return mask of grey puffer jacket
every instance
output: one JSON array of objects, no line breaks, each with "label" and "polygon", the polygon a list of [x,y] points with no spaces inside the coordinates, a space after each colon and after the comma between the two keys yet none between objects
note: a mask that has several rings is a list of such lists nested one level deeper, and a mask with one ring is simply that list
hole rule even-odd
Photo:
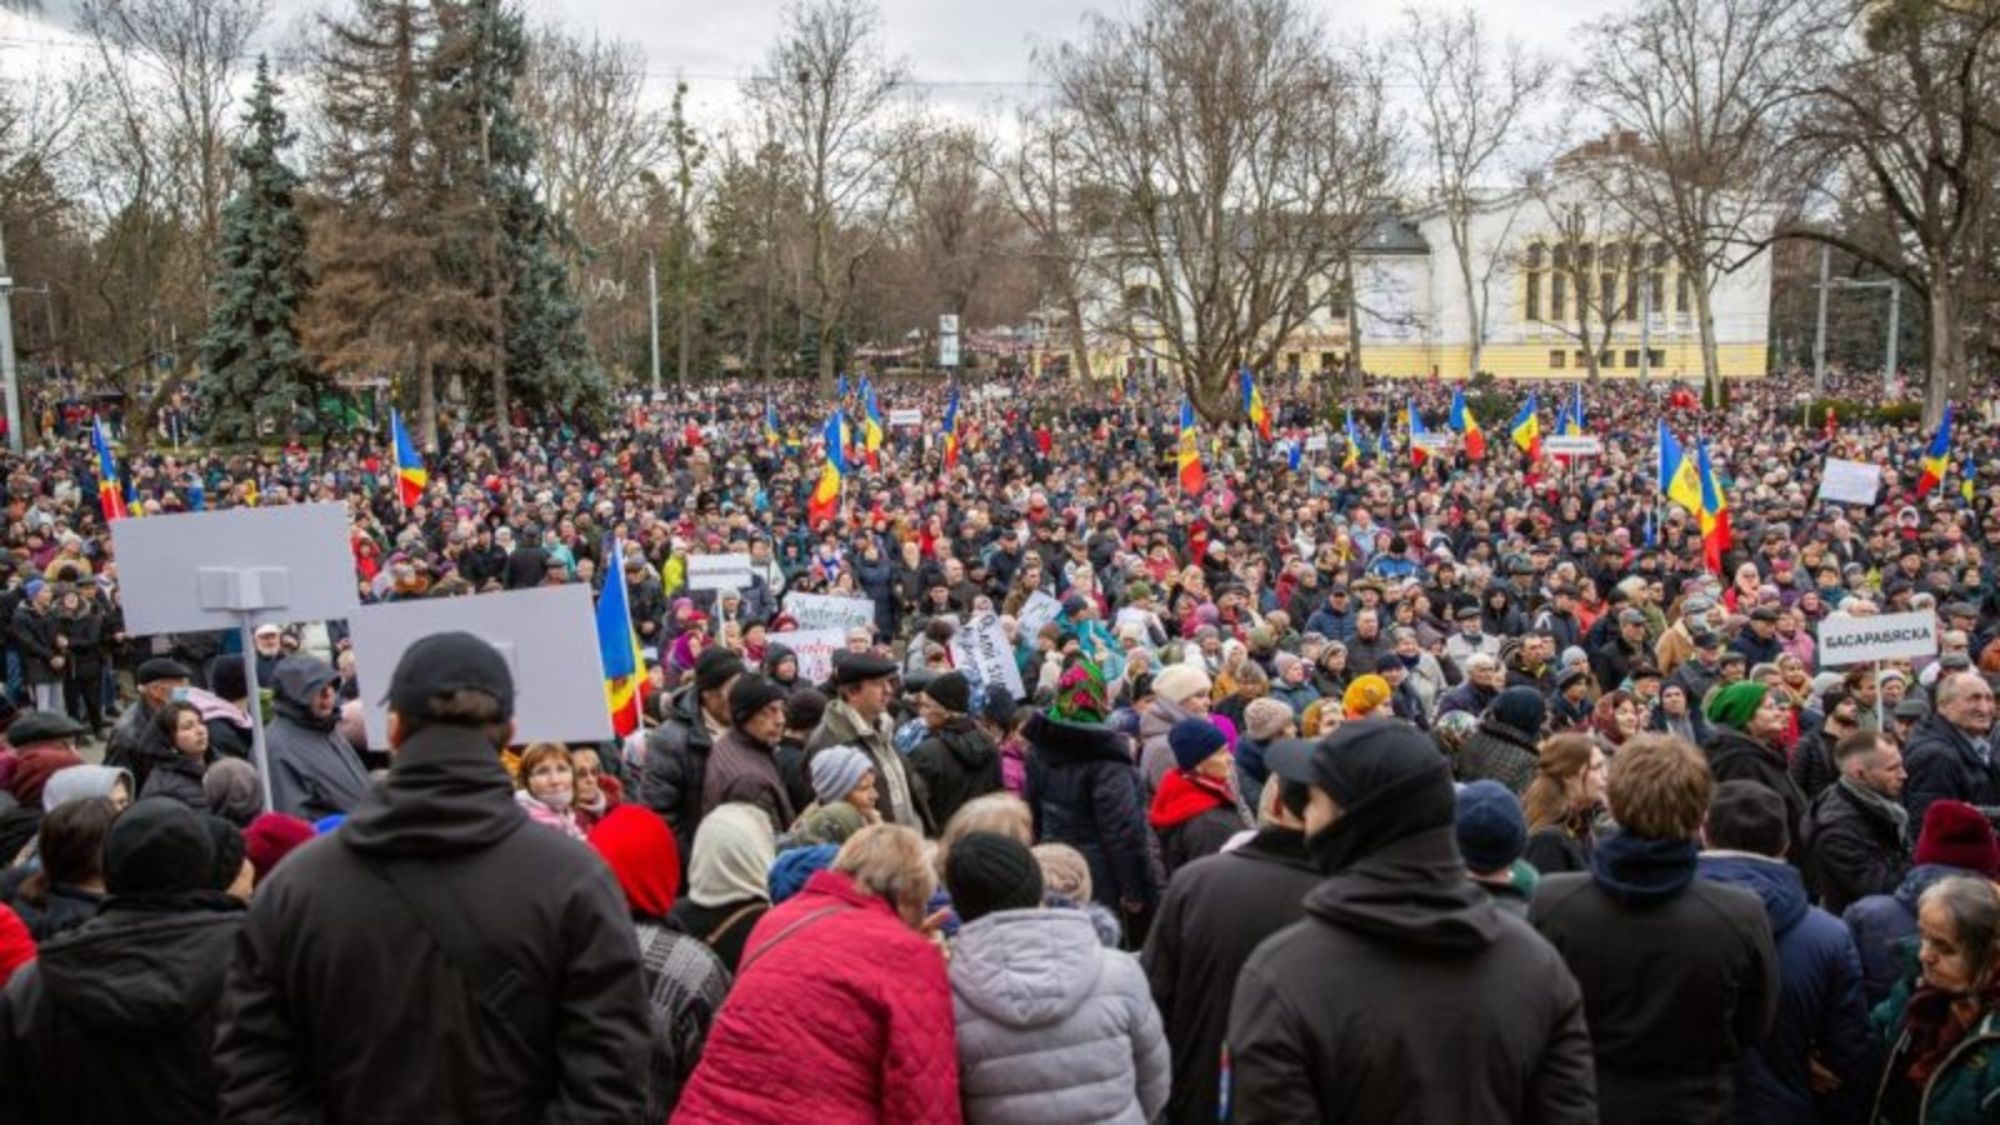
[{"label": "grey puffer jacket", "polygon": [[1140,1125],[1157,1117],[1167,1103],[1170,1087],[1170,1051],[1142,969],[1130,955],[1101,947],[1089,917],[1075,910],[1000,910],[961,928],[950,968],[964,1116],[967,1123],[1126,1122]]}]

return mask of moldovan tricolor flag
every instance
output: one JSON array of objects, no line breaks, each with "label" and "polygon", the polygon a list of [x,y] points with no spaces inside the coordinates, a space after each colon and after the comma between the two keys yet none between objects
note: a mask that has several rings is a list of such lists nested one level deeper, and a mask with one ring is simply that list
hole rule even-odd
[{"label": "moldovan tricolor flag", "polygon": [[596,629],[605,679],[606,697],[615,732],[621,738],[639,728],[641,713],[641,688],[646,670],[634,629],[624,575],[622,544],[615,543],[606,575],[607,581],[596,608]]},{"label": "moldovan tricolor flag", "polygon": [[1449,422],[1450,428],[1462,436],[1466,454],[1471,461],[1483,459],[1485,448],[1483,430],[1467,405],[1462,388],[1454,390]]},{"label": "moldovan tricolor flag", "polygon": [[1922,461],[1922,472],[1917,484],[1915,494],[1917,499],[1922,500],[1927,493],[1941,484],[1948,468],[1954,415],[1952,406],[1947,404],[1941,423]]},{"label": "moldovan tricolor flag", "polygon": [[1197,495],[1204,491],[1206,484],[1205,470],[1201,459],[1195,425],[1195,417],[1191,404],[1184,400],[1180,413],[1178,451],[1178,474],[1183,491],[1191,495]]},{"label": "moldovan tricolor flag", "polygon": [[1256,386],[1253,375],[1247,366],[1238,372],[1245,413],[1263,440],[1269,442],[1272,438],[1272,420],[1260,392]]},{"label": "moldovan tricolor flag", "polygon": [[1698,439],[1697,458],[1701,497],[1700,521],[1706,565],[1711,573],[1719,575],[1722,571],[1722,557],[1734,542],[1726,496],[1711,467],[1705,439]]},{"label": "moldovan tricolor flag", "polygon": [[1412,462],[1419,467],[1424,464],[1429,455],[1428,451],[1417,442],[1418,437],[1428,433],[1412,399],[1408,403],[1406,414],[1410,438]]},{"label": "moldovan tricolor flag", "polygon": [[830,417],[824,430],[825,460],[822,472],[810,496],[808,508],[809,526],[816,530],[824,523],[831,520],[837,511],[845,468],[845,453],[842,445],[846,430],[840,411],[836,409]]},{"label": "moldovan tricolor flag", "polygon": [[959,392],[955,382],[949,392],[942,426],[943,454],[944,469],[948,472],[954,469],[957,463],[960,441],[958,427]]},{"label": "moldovan tricolor flag", "polygon": [[879,452],[884,440],[884,430],[877,397],[871,381],[865,374],[862,379],[865,417],[864,428],[864,448],[870,469],[879,471],[880,465]]},{"label": "moldovan tricolor flag", "polygon": [[1537,396],[1532,392],[1510,424],[1510,436],[1514,444],[1524,452],[1531,461],[1540,460],[1542,451]]},{"label": "moldovan tricolor flag", "polygon": [[1679,504],[1691,514],[1698,516],[1703,512],[1702,485],[1700,475],[1693,461],[1688,458],[1664,420],[1659,420],[1657,429],[1658,455],[1656,477],[1662,493],[1670,500]]},{"label": "moldovan tricolor flag", "polygon": [[93,420],[92,444],[97,456],[99,477],[98,491],[103,518],[108,522],[127,517],[128,511],[118,474],[116,460],[111,450],[109,440],[101,419]]},{"label": "moldovan tricolor flag", "polygon": [[398,412],[392,410],[393,449],[401,504],[406,508],[414,506],[420,501],[428,483],[428,472]]}]

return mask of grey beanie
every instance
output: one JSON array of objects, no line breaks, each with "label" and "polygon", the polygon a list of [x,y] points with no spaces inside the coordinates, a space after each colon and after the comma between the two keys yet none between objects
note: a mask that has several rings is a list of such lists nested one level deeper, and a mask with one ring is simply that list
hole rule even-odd
[{"label": "grey beanie", "polygon": [[810,769],[812,786],[821,805],[831,804],[846,797],[874,767],[871,759],[859,749],[849,745],[837,745],[823,750],[812,758]]}]

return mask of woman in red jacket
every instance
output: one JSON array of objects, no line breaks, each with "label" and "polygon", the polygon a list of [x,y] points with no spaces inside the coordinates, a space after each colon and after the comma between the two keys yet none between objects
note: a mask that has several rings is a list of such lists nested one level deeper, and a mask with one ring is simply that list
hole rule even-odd
[{"label": "woman in red jacket", "polygon": [[907,827],[875,824],[849,838],[828,870],[814,874],[804,890],[764,916],[750,937],[735,981],[675,1115],[676,1123],[813,1122],[818,1125],[872,1122],[957,1122],[961,1120],[952,1000],[942,955],[927,936],[924,909],[936,883],[919,835]]}]

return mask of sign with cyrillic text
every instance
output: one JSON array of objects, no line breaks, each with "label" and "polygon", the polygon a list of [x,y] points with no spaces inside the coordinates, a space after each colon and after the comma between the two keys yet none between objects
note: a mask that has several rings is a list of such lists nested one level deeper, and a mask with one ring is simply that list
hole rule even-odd
[{"label": "sign with cyrillic text", "polygon": [[1921,658],[1936,655],[1938,648],[1936,617],[1931,611],[1857,617],[1838,615],[1824,619],[1818,627],[1818,656],[1822,666],[1833,667],[1892,660]]}]

